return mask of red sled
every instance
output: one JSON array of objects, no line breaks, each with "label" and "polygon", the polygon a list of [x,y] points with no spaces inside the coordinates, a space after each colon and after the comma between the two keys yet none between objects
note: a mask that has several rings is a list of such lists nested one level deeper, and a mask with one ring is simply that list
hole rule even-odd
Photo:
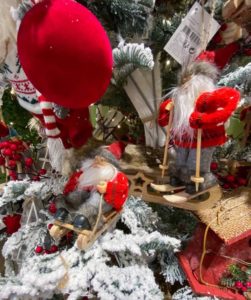
[{"label": "red sled", "polygon": [[206,226],[203,224],[199,224],[195,231],[193,239],[188,245],[185,250],[179,253],[179,260],[191,287],[195,293],[200,295],[215,296],[222,299],[233,300],[245,300],[246,298],[242,295],[230,289],[222,287],[216,287],[219,283],[221,278],[227,269],[229,265],[237,263],[232,258],[240,259],[246,261],[251,261],[251,230],[249,230],[237,237],[228,241],[224,241],[217,236],[213,231],[209,229],[207,237],[206,248],[207,252],[204,258],[201,270],[202,280],[208,284],[203,284],[200,279],[200,261],[202,254],[203,244],[203,240],[205,233]]}]

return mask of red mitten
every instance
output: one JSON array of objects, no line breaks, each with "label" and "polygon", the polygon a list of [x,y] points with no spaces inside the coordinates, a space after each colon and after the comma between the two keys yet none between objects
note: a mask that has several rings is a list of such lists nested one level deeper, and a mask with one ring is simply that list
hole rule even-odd
[{"label": "red mitten", "polygon": [[190,125],[191,127],[195,129],[202,128],[203,120],[202,121],[203,114],[197,111],[196,111],[192,113],[189,119]]},{"label": "red mitten", "polygon": [[169,99],[165,100],[165,101],[161,103],[159,110],[158,120],[158,124],[162,127],[163,127],[167,126],[169,119],[169,112],[166,108],[166,107],[171,101],[171,99]]}]

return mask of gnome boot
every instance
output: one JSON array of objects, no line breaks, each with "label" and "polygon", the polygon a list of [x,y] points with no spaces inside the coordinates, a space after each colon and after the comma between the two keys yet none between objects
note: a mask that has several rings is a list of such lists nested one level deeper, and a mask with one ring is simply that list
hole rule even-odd
[{"label": "gnome boot", "polygon": [[184,184],[184,182],[179,178],[175,176],[170,176],[170,185],[174,187],[183,186]]},{"label": "gnome boot", "polygon": [[91,226],[89,221],[88,218],[83,215],[76,215],[73,221],[73,226],[78,229],[85,230],[91,230]]},{"label": "gnome boot", "polygon": [[62,222],[65,222],[69,215],[69,213],[65,208],[61,207],[62,208],[58,208],[56,213],[55,214],[55,219]]},{"label": "gnome boot", "polygon": [[[217,180],[215,176],[210,172],[206,172],[208,173],[202,173],[201,176],[202,177],[204,178],[204,182],[200,184],[199,185],[199,191],[203,191],[207,189],[212,187],[217,184]],[[186,193],[191,194],[191,195],[196,194],[196,190],[195,183],[191,181],[186,186]]]}]

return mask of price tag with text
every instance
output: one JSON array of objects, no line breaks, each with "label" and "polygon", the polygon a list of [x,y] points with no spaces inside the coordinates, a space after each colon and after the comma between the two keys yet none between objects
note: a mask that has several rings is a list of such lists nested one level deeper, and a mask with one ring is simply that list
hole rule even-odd
[{"label": "price tag with text", "polygon": [[204,13],[201,5],[196,2],[192,7],[177,29],[164,48],[164,50],[172,56],[178,63],[182,64],[193,60],[201,53],[203,45],[202,42],[209,42],[218,30],[220,27],[219,23],[208,13],[204,9]]}]

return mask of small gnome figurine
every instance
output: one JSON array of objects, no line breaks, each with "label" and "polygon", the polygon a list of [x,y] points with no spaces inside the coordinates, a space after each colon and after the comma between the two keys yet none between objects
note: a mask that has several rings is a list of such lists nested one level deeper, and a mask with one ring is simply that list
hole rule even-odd
[{"label": "small gnome figurine", "polygon": [[200,174],[204,179],[204,183],[200,184],[200,189],[203,190],[211,187],[216,184],[216,179],[210,171],[210,167],[212,156],[216,146],[223,144],[227,141],[224,124],[235,109],[240,98],[240,93],[236,90],[228,87],[217,89],[215,83],[218,76],[218,68],[213,64],[214,58],[213,52],[204,52],[192,63],[185,69],[181,75],[179,86],[172,91],[171,99],[167,99],[161,104],[159,112],[158,121],[160,126],[166,126],[169,121],[170,110],[173,109],[172,136],[175,146],[177,155],[174,168],[170,172],[170,184],[176,187],[186,185],[186,193],[193,194],[196,192],[195,185],[191,180],[191,176],[195,175],[196,164],[197,130],[202,129],[201,153],[200,168]]},{"label": "small gnome figurine", "polygon": [[[122,142],[116,142],[108,146],[103,146],[97,149],[91,154],[89,158],[83,161],[81,169],[71,176],[64,189],[64,196],[55,204],[59,207],[55,215],[56,220],[67,223],[72,223],[75,228],[90,230],[94,225],[96,221],[98,213],[101,194],[103,196],[102,209],[102,213],[106,213],[112,210],[120,211],[127,199],[129,186],[127,177],[123,173],[119,171],[119,166],[118,161],[121,156],[125,146]],[[51,235],[56,239],[62,238],[60,236],[54,236],[52,229]]]}]

